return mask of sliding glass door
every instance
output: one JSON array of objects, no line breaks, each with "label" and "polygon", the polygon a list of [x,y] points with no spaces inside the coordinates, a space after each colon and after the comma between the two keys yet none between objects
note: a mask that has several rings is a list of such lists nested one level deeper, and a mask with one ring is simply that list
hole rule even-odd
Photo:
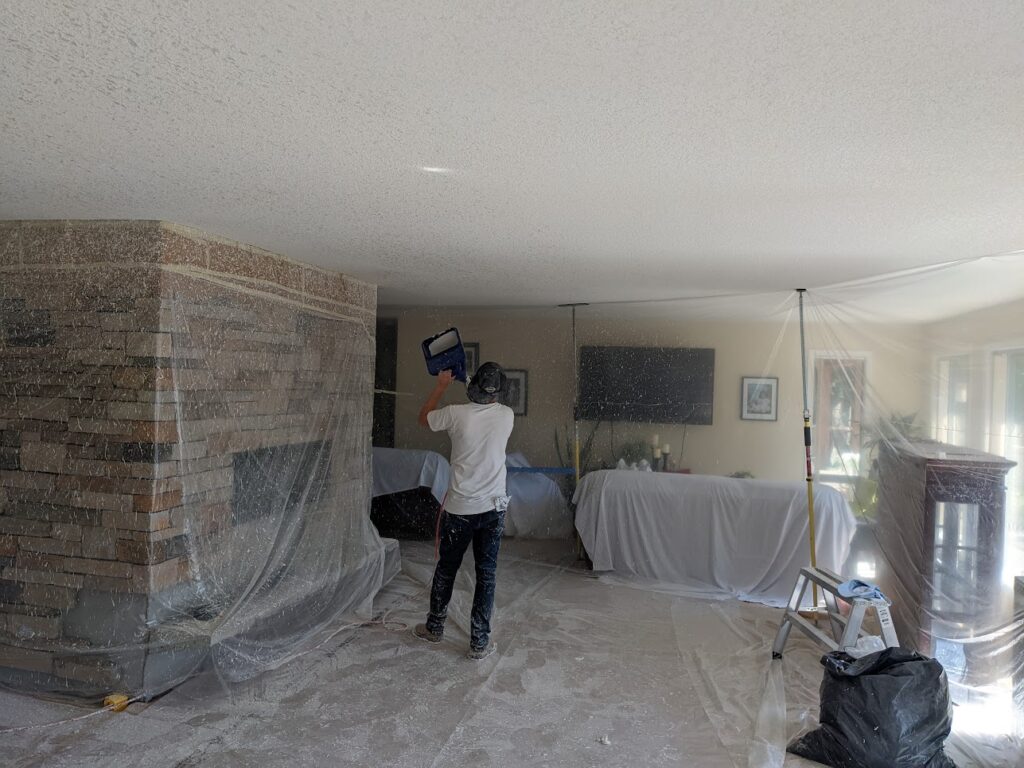
[{"label": "sliding glass door", "polygon": [[1024,462],[1024,348],[994,353],[992,363],[993,381],[992,416],[989,439],[991,452],[1016,462],[1017,466],[1007,474],[1006,519],[1007,550],[1005,559],[1004,578],[1009,580],[1018,575],[1024,575],[1024,471],[1021,466]]}]

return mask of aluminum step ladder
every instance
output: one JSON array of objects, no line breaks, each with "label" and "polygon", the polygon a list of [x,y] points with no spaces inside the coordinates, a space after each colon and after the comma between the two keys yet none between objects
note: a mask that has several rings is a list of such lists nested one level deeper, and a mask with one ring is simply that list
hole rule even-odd
[{"label": "aluminum step ladder", "polygon": [[[838,588],[842,581],[839,576],[823,568],[806,567],[801,569],[773,645],[772,654],[773,659],[780,659],[791,630],[794,625],[818,643],[831,651],[847,651],[855,646],[859,638],[868,634],[862,627],[867,612],[872,609],[876,611],[881,629],[883,641],[886,647],[898,647],[899,643],[887,600],[875,598],[838,598]],[[811,621],[800,614],[799,609],[806,591],[812,582],[823,590],[826,609],[832,632],[831,638]],[[849,617],[843,616],[838,606],[839,599],[852,605]]]}]

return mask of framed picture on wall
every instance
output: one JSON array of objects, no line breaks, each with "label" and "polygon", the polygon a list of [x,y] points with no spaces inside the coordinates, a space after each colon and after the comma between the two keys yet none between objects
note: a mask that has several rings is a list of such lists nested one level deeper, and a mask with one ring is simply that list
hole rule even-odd
[{"label": "framed picture on wall", "polygon": [[760,420],[773,421],[777,420],[777,401],[778,377],[751,377],[743,376],[741,386],[741,419],[748,420]]},{"label": "framed picture on wall", "polygon": [[507,378],[506,386],[501,395],[500,402],[510,407],[516,416],[523,416],[527,414],[528,379],[526,370],[504,370]]},{"label": "framed picture on wall", "polygon": [[466,357],[466,367],[467,377],[472,377],[480,363],[479,356],[480,356],[479,347],[479,343],[472,343],[462,342]]}]

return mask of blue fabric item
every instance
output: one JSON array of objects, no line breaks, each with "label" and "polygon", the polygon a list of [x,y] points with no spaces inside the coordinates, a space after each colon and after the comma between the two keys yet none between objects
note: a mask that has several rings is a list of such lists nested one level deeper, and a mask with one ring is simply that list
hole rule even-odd
[{"label": "blue fabric item", "polygon": [[459,515],[444,512],[441,525],[439,547],[439,558],[433,577],[429,614],[425,623],[429,631],[440,635],[443,631],[455,579],[466,551],[472,543],[475,563],[476,580],[471,617],[471,648],[479,650],[487,647],[491,629],[490,624],[495,592],[497,559],[505,521],[505,511],[492,510],[481,514]]},{"label": "blue fabric item", "polygon": [[876,585],[860,580],[852,579],[843,583],[838,586],[838,594],[844,598],[855,598],[889,600]]}]

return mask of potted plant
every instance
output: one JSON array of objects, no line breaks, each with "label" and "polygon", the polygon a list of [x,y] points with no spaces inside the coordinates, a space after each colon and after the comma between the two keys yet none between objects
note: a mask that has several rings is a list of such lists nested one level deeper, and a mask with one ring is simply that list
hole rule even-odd
[{"label": "potted plant", "polygon": [[853,481],[853,492],[852,505],[856,514],[863,519],[873,521],[876,515],[878,484],[878,465],[877,456],[880,446],[884,443],[898,443],[919,441],[926,437],[925,427],[917,421],[917,412],[909,413],[893,412],[886,418],[879,418],[865,427],[863,432],[862,451],[867,460],[868,472],[857,476]]},{"label": "potted plant", "polygon": [[[557,426],[554,431],[554,437],[556,452],[560,467],[574,467],[574,458],[572,432],[569,427],[565,427],[564,436],[560,436]],[[592,452],[595,435],[601,422],[595,421],[590,428],[589,432],[583,440],[580,447],[580,477],[592,469],[591,464]],[[575,491],[575,477],[569,476],[569,498],[571,499]]]}]

